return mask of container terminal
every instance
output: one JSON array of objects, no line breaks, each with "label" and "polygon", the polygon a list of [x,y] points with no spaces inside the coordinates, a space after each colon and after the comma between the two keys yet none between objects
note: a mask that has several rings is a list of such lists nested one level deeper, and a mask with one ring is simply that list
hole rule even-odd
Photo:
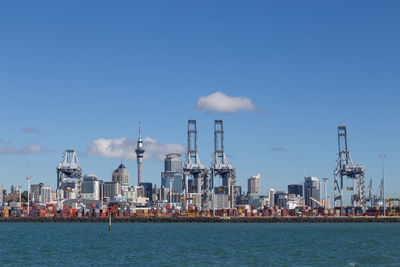
[{"label": "container terminal", "polygon": [[165,156],[164,170],[161,174],[161,187],[142,180],[143,155],[146,151],[141,136],[141,125],[139,121],[139,135],[135,151],[136,155],[138,182],[136,186],[129,185],[129,172],[122,163],[112,172],[111,181],[102,181],[93,174],[82,175],[82,170],[75,149],[65,149],[63,160],[57,165],[57,189],[53,190],[42,183],[31,183],[35,178],[27,176],[27,190],[23,191],[21,186],[12,186],[8,194],[0,184],[0,217],[9,219],[26,217],[37,218],[99,218],[111,216],[115,218],[175,218],[216,218],[259,218],[364,217],[375,218],[400,216],[400,197],[385,197],[384,186],[383,157],[382,161],[382,179],[376,194],[372,194],[372,179],[366,189],[365,166],[354,163],[348,148],[347,126],[338,126],[338,156],[333,175],[333,190],[334,194],[333,205],[330,204],[327,193],[327,177],[322,178],[323,186],[317,177],[304,177],[304,183],[288,185],[287,191],[277,191],[270,188],[265,196],[260,193],[260,174],[249,177],[247,192],[242,192],[242,187],[236,184],[236,167],[228,161],[225,153],[223,120],[214,120],[214,149],[210,167],[200,162],[197,135],[198,130],[196,120],[188,120],[187,129],[187,145],[185,157],[173,151]]}]

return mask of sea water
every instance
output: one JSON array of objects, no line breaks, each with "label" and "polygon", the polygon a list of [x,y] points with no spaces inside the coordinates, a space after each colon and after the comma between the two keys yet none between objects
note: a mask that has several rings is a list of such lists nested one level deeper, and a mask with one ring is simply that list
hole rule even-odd
[{"label": "sea water", "polygon": [[274,224],[186,223],[114,223],[109,233],[107,223],[0,223],[0,266],[14,266],[18,265],[33,266],[174,266],[219,266],[223,265],[238,266],[400,266],[400,224],[390,224],[368,223],[364,224],[348,223],[337,224],[325,223],[316,224],[298,223]]}]

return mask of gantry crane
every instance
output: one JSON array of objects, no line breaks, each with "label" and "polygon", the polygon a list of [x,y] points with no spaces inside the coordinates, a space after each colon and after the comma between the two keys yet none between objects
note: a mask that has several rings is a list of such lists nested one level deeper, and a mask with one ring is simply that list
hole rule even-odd
[{"label": "gantry crane", "polygon": [[[184,174],[184,184],[185,188],[184,190],[185,198],[188,198],[189,188],[189,176],[193,177],[194,186],[194,190],[200,197],[197,202],[198,211],[199,210],[209,209],[209,205],[208,170],[206,166],[200,162],[197,146],[197,127],[196,120],[188,120],[188,138],[186,159],[183,170]],[[187,201],[185,201],[185,208],[187,211]]]},{"label": "gantry crane", "polygon": [[66,193],[73,190],[77,193],[76,198],[78,199],[78,203],[80,202],[81,192],[81,186],[82,170],[80,167],[77,156],[75,150],[71,149],[67,149],[64,154],[64,157],[62,162],[58,164],[57,171],[57,203],[60,209],[62,206],[62,202],[66,196]]},{"label": "gantry crane", "polygon": [[222,187],[224,188],[228,195],[229,208],[235,208],[235,199],[234,190],[236,182],[236,171],[234,166],[227,161],[224,148],[224,139],[223,120],[214,120],[214,150],[213,163],[211,169],[211,180],[213,191],[214,189],[214,177],[219,176],[222,178]]},{"label": "gantry crane", "polygon": [[347,133],[346,126],[338,126],[338,146],[339,150],[337,162],[337,165],[334,171],[334,206],[339,208],[338,202],[340,202],[340,207],[343,211],[343,201],[344,195],[343,185],[344,183],[343,178],[346,177],[353,180],[353,187],[348,187],[349,190],[353,191],[351,198],[352,206],[356,208],[357,202],[364,212],[366,208],[366,202],[364,184],[365,169],[364,165],[353,164],[353,162],[348,149],[347,140]]}]

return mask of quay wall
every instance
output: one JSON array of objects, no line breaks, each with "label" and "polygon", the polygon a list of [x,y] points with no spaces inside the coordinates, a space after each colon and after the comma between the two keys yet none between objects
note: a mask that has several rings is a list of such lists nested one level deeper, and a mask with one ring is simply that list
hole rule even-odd
[{"label": "quay wall", "polygon": [[[159,216],[137,217],[134,216],[130,217],[112,217],[112,223],[400,223],[400,217],[163,217]],[[0,217],[0,222],[19,222],[26,223],[30,222],[43,223],[90,223],[108,223],[108,217]]]}]

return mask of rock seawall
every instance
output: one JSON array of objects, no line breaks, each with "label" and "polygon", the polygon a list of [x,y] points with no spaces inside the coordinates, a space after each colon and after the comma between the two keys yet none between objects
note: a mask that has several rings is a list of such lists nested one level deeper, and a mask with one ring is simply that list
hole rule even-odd
[{"label": "rock seawall", "polygon": [[[155,216],[153,217],[112,217],[112,223],[400,223],[400,217],[159,217]],[[29,223],[29,222],[44,223],[108,223],[108,217],[12,217],[8,218],[4,217],[0,217],[0,222],[14,222]]]}]

